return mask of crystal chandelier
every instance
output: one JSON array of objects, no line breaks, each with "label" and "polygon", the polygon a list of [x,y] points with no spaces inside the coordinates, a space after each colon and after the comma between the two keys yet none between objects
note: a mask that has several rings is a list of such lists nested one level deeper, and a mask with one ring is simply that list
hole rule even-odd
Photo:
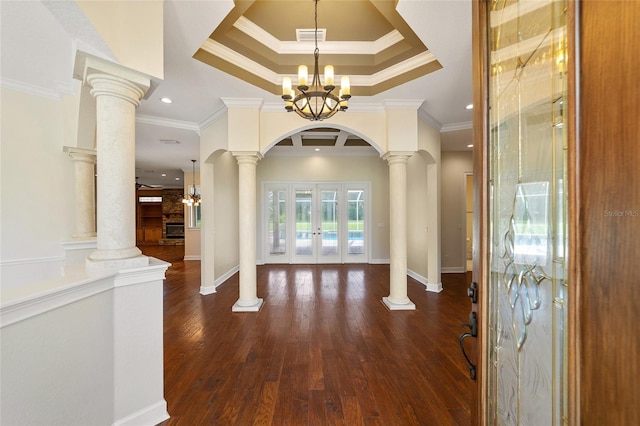
[{"label": "crystal chandelier", "polygon": [[338,111],[345,111],[348,107],[348,101],[351,97],[350,92],[350,82],[348,76],[341,76],[341,85],[338,96],[333,92],[336,88],[334,80],[334,69],[332,65],[326,65],[324,69],[324,86],[320,79],[318,61],[319,56],[317,12],[318,0],[315,0],[315,12],[314,16],[315,30],[314,70],[311,85],[308,84],[308,73],[306,65],[299,65],[298,70],[298,81],[297,92],[292,88],[291,77],[284,77],[282,83],[282,98],[285,102],[285,108],[288,112],[295,111],[299,116],[312,121],[319,121],[331,117]]},{"label": "crystal chandelier", "polygon": [[191,193],[183,195],[182,203],[183,203],[189,206],[196,206],[200,205],[201,201],[201,196],[196,192],[195,175],[195,164],[197,160],[191,160],[193,164],[193,171],[192,175],[193,179],[193,184]]}]

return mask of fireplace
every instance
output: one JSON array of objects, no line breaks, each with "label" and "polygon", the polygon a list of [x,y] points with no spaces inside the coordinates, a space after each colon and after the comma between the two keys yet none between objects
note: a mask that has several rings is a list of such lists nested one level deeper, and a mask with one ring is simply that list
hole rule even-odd
[{"label": "fireplace", "polygon": [[167,222],[165,226],[166,236],[167,239],[184,239],[184,223],[175,223]]}]

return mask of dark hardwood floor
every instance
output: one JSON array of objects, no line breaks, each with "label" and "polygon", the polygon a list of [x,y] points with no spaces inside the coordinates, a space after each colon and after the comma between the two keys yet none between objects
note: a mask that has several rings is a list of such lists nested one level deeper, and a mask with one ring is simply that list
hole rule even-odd
[{"label": "dark hardwood floor", "polygon": [[184,246],[147,246],[142,249],[147,254],[171,262],[164,285],[164,328],[165,396],[171,417],[163,425],[470,425],[470,379],[458,343],[458,335],[464,331],[460,324],[467,321],[470,304],[465,291],[468,279],[465,274],[443,274],[444,291],[438,294],[426,292],[424,286],[409,277],[408,293],[417,310],[389,312],[380,300],[389,293],[389,265],[258,265],[258,295],[265,300],[259,313],[232,313],[231,308],[238,297],[238,273],[219,287],[216,294],[200,296],[200,261],[182,261]]}]

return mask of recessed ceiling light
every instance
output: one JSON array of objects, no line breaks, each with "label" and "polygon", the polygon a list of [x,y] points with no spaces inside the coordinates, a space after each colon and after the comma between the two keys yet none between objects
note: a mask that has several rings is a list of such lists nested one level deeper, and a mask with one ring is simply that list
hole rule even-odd
[{"label": "recessed ceiling light", "polygon": [[167,176],[166,173],[162,173],[161,175],[162,177],[166,177]]},{"label": "recessed ceiling light", "polygon": [[469,110],[473,109],[473,104],[469,104],[465,107],[468,111]]},{"label": "recessed ceiling light", "polygon": [[467,146],[468,148],[472,148],[473,146],[473,144],[468,144]]},{"label": "recessed ceiling light", "polygon": [[315,151],[318,152],[320,151],[320,148],[315,148]]},{"label": "recessed ceiling light", "polygon": [[162,102],[167,104],[171,104],[172,102],[172,100],[171,99],[167,97],[164,97],[160,99],[161,101]]},{"label": "recessed ceiling light", "polygon": [[174,179],[178,181],[181,179],[178,177],[177,177]]}]

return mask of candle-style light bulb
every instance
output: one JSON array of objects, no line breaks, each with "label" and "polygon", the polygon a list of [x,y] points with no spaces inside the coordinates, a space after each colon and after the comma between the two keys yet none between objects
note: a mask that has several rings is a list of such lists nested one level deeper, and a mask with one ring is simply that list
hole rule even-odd
[{"label": "candle-style light bulb", "polygon": [[300,65],[298,68],[298,86],[308,86],[308,70],[306,65]]}]

